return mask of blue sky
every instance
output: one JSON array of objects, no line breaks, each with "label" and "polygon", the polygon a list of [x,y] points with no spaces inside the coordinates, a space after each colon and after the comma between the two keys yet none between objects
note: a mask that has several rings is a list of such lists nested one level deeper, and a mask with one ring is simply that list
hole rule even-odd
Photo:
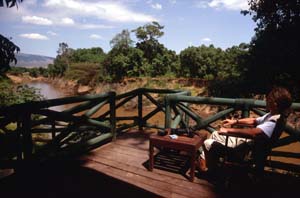
[{"label": "blue sky", "polygon": [[[103,0],[25,0],[16,8],[0,8],[0,34],[12,38],[12,41],[20,47],[22,53],[27,53],[43,55],[55,57],[59,42],[66,42],[72,49],[83,48],[100,47],[107,53],[111,48],[109,44],[113,37],[124,29],[132,30],[153,21],[157,21],[164,26],[164,36],[158,40],[169,49],[174,50],[178,53],[189,46],[198,46],[203,44],[208,45],[212,44],[216,47],[220,47],[224,49],[244,42],[249,43],[254,33],[255,23],[251,20],[250,16],[244,16],[240,13],[241,9],[248,9],[247,0]],[[135,41],[137,41],[133,33],[131,33],[131,38]]]}]

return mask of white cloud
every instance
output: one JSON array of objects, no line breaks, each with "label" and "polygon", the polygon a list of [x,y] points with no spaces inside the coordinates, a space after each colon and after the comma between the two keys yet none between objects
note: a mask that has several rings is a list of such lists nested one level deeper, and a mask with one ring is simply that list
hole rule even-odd
[{"label": "white cloud", "polygon": [[208,7],[208,3],[210,2],[201,0],[200,1],[196,1],[195,4],[196,7],[199,8],[207,8]]},{"label": "white cloud", "polygon": [[26,34],[20,34],[19,36],[24,38],[36,40],[48,40],[48,37],[37,33],[30,33]]},{"label": "white cloud", "polygon": [[176,0],[170,0],[168,1],[172,4],[176,4]]},{"label": "white cloud", "polygon": [[79,16],[97,17],[104,20],[122,22],[145,22],[158,21],[154,17],[141,13],[135,12],[130,10],[119,2],[117,1],[101,1],[97,2],[91,1],[87,1],[63,0],[48,0],[44,5],[45,7],[52,8],[57,12],[60,11],[60,13],[68,14],[74,16]]},{"label": "white cloud", "polygon": [[151,6],[153,9],[160,10],[162,9],[162,5],[158,3],[154,3],[156,4],[152,4]]},{"label": "white cloud", "polygon": [[65,25],[74,25],[75,24],[74,20],[68,17],[66,17],[62,19],[60,23],[60,24]]},{"label": "white cloud", "polygon": [[23,16],[22,19],[23,22],[28,23],[39,25],[52,25],[53,23],[52,21],[46,18],[35,16]]},{"label": "white cloud", "polygon": [[207,38],[202,38],[201,41],[206,42],[211,42],[212,40],[211,39],[206,37]]},{"label": "white cloud", "polygon": [[222,9],[224,8],[230,10],[244,10],[249,8],[248,1],[249,0],[199,0],[195,2],[195,6],[199,8],[205,8],[209,7],[217,9]]},{"label": "white cloud", "polygon": [[248,1],[246,0],[212,0],[208,5],[213,8],[223,8],[223,7],[230,10],[239,10],[248,9]]},{"label": "white cloud", "polygon": [[57,33],[56,33],[52,31],[49,31],[46,33],[52,36],[57,36]]},{"label": "white cloud", "polygon": [[113,26],[108,25],[94,24],[76,24],[76,27],[80,29],[110,29],[115,27]]},{"label": "white cloud", "polygon": [[153,1],[151,0],[147,0],[146,3],[148,4],[152,4]]},{"label": "white cloud", "polygon": [[[113,28],[113,26],[107,25],[98,24],[80,23],[75,23],[75,21],[71,18],[67,17],[61,18],[57,20],[53,19],[54,20],[50,20],[46,18],[34,16],[23,16],[22,19],[23,22],[38,25],[50,25],[67,26],[71,27],[70,26],[80,29],[109,29]],[[55,32],[54,34],[52,33],[46,32],[49,34],[53,36],[54,36]]]},{"label": "white cloud", "polygon": [[91,39],[101,40],[104,38],[100,35],[96,34],[92,34],[89,36]]}]

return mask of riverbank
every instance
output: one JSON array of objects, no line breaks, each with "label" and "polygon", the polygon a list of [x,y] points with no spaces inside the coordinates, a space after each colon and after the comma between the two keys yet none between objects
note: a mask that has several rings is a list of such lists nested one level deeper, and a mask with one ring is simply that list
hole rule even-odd
[{"label": "riverbank", "polygon": [[33,82],[40,82],[49,83],[66,94],[64,95],[81,95],[90,93],[91,94],[97,94],[106,92],[110,91],[114,91],[118,93],[123,93],[142,87],[148,88],[165,89],[178,89],[190,91],[193,96],[202,96],[206,95],[206,91],[207,81],[202,80],[198,79],[180,78],[164,78],[166,77],[158,78],[152,78],[148,77],[138,78],[126,78],[119,82],[112,83],[104,82],[100,82],[93,86],[89,85],[81,85],[75,81],[62,78],[58,78],[32,77],[26,74],[21,75],[17,76],[15,75],[7,74],[7,77],[11,79],[15,84],[25,84]]}]

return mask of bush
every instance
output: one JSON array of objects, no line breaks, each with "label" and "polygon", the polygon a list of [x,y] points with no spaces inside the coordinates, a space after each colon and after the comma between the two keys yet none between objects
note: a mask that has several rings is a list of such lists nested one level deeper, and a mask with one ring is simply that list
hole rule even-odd
[{"label": "bush", "polygon": [[32,101],[38,101],[43,99],[43,98],[38,89],[30,87],[26,85],[24,85],[14,86],[10,80],[1,78],[3,79],[0,79],[0,106],[10,106],[10,105],[22,103]]},{"label": "bush", "polygon": [[94,63],[72,63],[66,72],[65,75],[66,78],[71,80],[75,80],[79,83],[83,85],[91,85],[97,82],[99,78],[99,74],[101,69],[100,64]]}]

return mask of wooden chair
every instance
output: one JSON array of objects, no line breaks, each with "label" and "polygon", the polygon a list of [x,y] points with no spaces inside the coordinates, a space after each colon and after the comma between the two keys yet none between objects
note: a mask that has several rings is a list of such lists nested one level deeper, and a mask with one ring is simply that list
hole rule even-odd
[{"label": "wooden chair", "polygon": [[[246,175],[250,172],[256,179],[263,177],[264,172],[264,168],[267,162],[267,158],[276,143],[284,130],[287,116],[281,115],[277,121],[271,138],[269,138],[264,134],[253,136],[243,134],[235,133],[219,133],[222,135],[226,136],[226,141],[225,146],[219,143],[219,145],[213,145],[220,147],[218,150],[224,149],[224,153],[220,153],[221,157],[220,164],[220,168],[223,173],[223,179],[226,185],[230,185],[232,177],[237,176]],[[229,137],[236,137],[241,138],[250,139],[251,141],[243,143],[235,148],[228,147],[228,141]]]}]

